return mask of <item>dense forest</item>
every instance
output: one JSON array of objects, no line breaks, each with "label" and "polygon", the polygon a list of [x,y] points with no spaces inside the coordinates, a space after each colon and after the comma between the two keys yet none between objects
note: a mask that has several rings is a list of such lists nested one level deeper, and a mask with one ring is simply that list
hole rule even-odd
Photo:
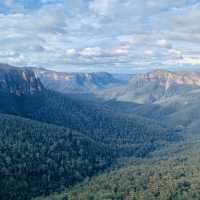
[{"label": "dense forest", "polygon": [[199,191],[200,187],[200,166],[199,162],[200,158],[199,138],[196,137],[186,142],[171,145],[159,151],[153,153],[148,158],[138,159],[133,158],[128,160],[125,165],[124,159],[121,165],[120,163],[111,171],[90,179],[86,179],[85,181],[71,189],[59,194],[57,194],[44,198],[38,198],[35,200],[110,200],[182,200],[186,200],[191,199],[196,200],[200,199],[200,195]]},{"label": "dense forest", "polygon": [[0,196],[2,200],[26,200],[32,197],[42,195],[47,195],[52,192],[59,191],[79,181],[83,180],[83,178],[92,176],[93,174],[110,166],[112,157],[108,148],[95,142],[91,139],[86,137],[75,131],[53,125],[38,122],[9,115],[0,114]]}]

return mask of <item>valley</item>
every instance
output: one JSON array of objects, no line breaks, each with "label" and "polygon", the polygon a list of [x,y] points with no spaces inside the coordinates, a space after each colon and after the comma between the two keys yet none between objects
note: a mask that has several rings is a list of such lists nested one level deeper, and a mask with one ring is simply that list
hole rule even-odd
[{"label": "valley", "polygon": [[[114,75],[106,73],[94,74],[70,74],[43,70],[41,76],[41,69],[29,68],[18,68],[1,63],[0,68],[0,136],[1,140],[0,147],[1,166],[0,171],[0,195],[2,200],[26,200],[30,199],[39,200],[106,200],[159,199],[163,200],[174,199],[187,199],[192,195],[194,199],[198,199],[200,195],[197,191],[199,186],[198,177],[200,173],[199,156],[200,149],[199,144],[200,139],[199,132],[199,113],[198,109],[200,89],[198,78],[198,73],[193,72],[186,74],[182,72],[156,71],[145,74],[134,75],[126,80],[117,79]],[[125,90],[127,98],[120,98]],[[146,101],[137,101],[142,99]]]},{"label": "valley", "polygon": [[0,0],[0,200],[200,200],[200,38],[200,1],[195,0],[38,0]]}]

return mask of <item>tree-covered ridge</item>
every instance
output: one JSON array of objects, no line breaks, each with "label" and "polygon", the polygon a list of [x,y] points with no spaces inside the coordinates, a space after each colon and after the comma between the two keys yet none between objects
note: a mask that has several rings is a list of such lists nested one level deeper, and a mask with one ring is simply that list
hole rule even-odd
[{"label": "tree-covered ridge", "polygon": [[112,199],[121,200],[181,200],[196,199],[196,200],[200,198],[199,189],[200,181],[199,179],[200,167],[176,166],[172,167],[168,166],[163,167],[159,166],[146,166],[140,169],[132,167],[116,172],[111,173],[98,178],[95,182],[91,182],[80,190],[70,192],[68,195],[68,200],[91,200],[114,200]]},{"label": "tree-covered ridge", "polygon": [[116,169],[93,178],[91,180],[87,180],[64,193],[62,193],[44,198],[37,198],[37,200],[90,200],[190,200],[200,200],[200,195],[199,191],[200,183],[200,163],[199,165],[200,155],[199,138],[194,138],[194,139],[175,145],[170,145],[165,149],[154,153],[151,157],[139,160],[137,159],[133,159],[132,163],[119,169]]},{"label": "tree-covered ridge", "polygon": [[92,140],[72,130],[48,124],[38,122],[9,115],[0,114],[0,196],[2,200],[25,200],[30,199],[35,196],[46,195],[56,191],[61,191],[64,187],[68,187],[86,177],[91,176],[99,171],[104,169],[110,165],[111,161],[110,151],[104,146],[98,144]]}]

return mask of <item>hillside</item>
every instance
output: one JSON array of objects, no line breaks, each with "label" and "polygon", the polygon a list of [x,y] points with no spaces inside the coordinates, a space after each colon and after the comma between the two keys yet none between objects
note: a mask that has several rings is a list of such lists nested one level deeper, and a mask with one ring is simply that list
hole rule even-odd
[{"label": "hillside", "polygon": [[91,176],[99,171],[104,169],[110,166],[111,160],[110,152],[108,148],[95,142],[76,131],[57,126],[30,120],[10,115],[0,114],[0,195],[2,200],[26,200],[39,195],[47,195],[53,192],[62,190],[62,188],[67,187],[82,180],[85,177]]},{"label": "hillside", "polygon": [[168,127],[171,127],[179,131],[185,132],[189,134],[199,134],[200,123],[199,122],[200,113],[198,107],[199,109],[199,103],[200,91],[198,88],[197,90],[193,90],[183,94],[170,97],[156,102],[157,103],[146,105],[140,105],[134,108],[133,107],[133,112],[137,115],[139,115],[159,121],[164,125]]},{"label": "hillside", "polygon": [[[92,138],[96,141],[105,143],[105,144],[113,146],[117,154],[133,155],[143,155],[152,150],[158,145],[155,144],[161,140],[166,141],[173,137],[175,141],[177,137],[175,133],[169,131],[158,124],[142,117],[134,116],[129,117],[109,109],[104,109],[104,107],[99,107],[93,106],[82,101],[72,99],[61,94],[50,91],[45,91],[34,95],[17,97],[19,96],[1,96],[0,101],[0,111],[4,113],[12,114],[44,122],[51,123],[73,129],[79,131]],[[120,151],[119,148],[125,148],[124,151]]]},{"label": "hillside", "polygon": [[45,198],[43,197],[35,199],[38,200],[64,200],[62,199],[75,200],[77,199],[82,200],[90,199],[95,200],[100,200],[104,199],[109,200],[117,199],[118,200],[147,200],[171,200],[169,199],[178,200],[198,200],[200,197],[199,193],[200,173],[199,157],[200,153],[199,136],[188,140],[185,142],[173,145],[170,145],[160,151],[154,152],[150,157],[139,160],[134,158],[126,163],[122,161],[123,164],[117,168],[93,178],[88,179],[65,192],[57,194]]}]

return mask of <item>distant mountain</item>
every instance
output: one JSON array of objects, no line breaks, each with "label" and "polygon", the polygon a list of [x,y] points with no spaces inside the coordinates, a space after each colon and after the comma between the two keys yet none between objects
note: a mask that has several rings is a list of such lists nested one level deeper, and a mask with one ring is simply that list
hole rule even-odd
[{"label": "distant mountain", "polygon": [[106,99],[113,99],[121,101],[126,101],[144,104],[147,103],[153,103],[160,100],[177,95],[200,88],[200,73],[184,72],[172,72],[161,70],[156,70],[150,73],[142,74],[138,75],[131,79],[127,85],[120,86],[107,89],[102,92],[100,90],[99,96],[100,96]]},{"label": "distant mountain", "polygon": [[12,94],[14,94],[18,96],[21,96],[27,94],[33,94],[39,92],[40,92],[43,90],[43,86],[38,78],[33,71],[25,68],[16,68],[8,65],[2,64],[0,64],[0,92]]},{"label": "distant mountain", "polygon": [[48,70],[41,68],[32,68],[33,70],[41,80],[44,86],[49,89],[60,92],[65,93],[92,93],[97,90],[108,87],[109,86],[115,84],[113,85],[119,84],[124,81],[116,78],[110,74],[105,72],[89,73],[73,73],[59,72]]},{"label": "distant mountain", "polygon": [[131,106],[132,109],[125,109],[130,110],[137,115],[139,115],[159,121],[165,125],[174,129],[192,134],[195,133],[199,133],[200,125],[200,114],[199,110],[200,102],[199,104],[200,94],[200,72],[172,72],[161,70],[156,70],[146,74],[141,74],[130,80],[128,84],[120,87],[116,87],[109,89],[105,90],[105,92],[100,94],[103,98],[112,99],[119,101],[138,103],[142,105],[136,106]]},{"label": "distant mountain", "polygon": [[99,92],[99,96],[105,99],[112,99],[112,102],[116,101],[127,102],[131,102],[135,104],[131,105],[125,104],[124,112],[129,113],[131,112],[138,115],[156,120],[166,126],[174,129],[177,131],[186,132],[190,134],[199,133],[200,125],[200,114],[199,110],[200,102],[199,104],[200,94],[200,72],[171,72],[163,70],[156,70],[149,73],[137,75],[137,76],[130,80],[128,84],[119,87],[115,87],[108,89]]},{"label": "distant mountain", "polygon": [[126,83],[135,76],[136,76],[136,74],[126,73],[112,73],[113,76],[119,80],[124,81],[122,82]]}]

